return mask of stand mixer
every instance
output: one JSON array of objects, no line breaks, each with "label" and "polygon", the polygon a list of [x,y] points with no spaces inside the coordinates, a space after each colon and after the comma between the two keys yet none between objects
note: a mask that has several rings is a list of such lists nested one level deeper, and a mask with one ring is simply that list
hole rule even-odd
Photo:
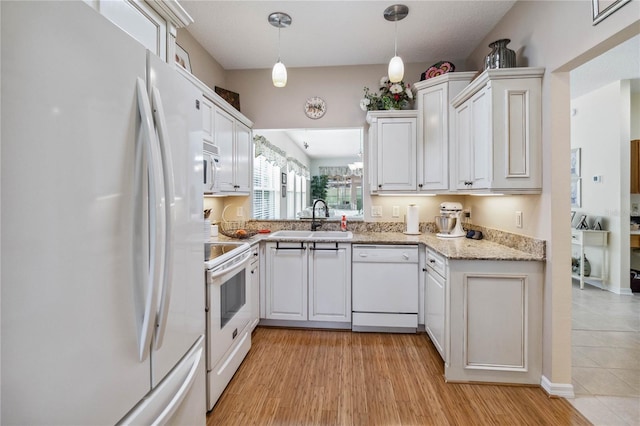
[{"label": "stand mixer", "polygon": [[444,238],[457,238],[466,236],[464,229],[462,227],[462,219],[461,217],[463,208],[461,203],[455,202],[445,202],[440,204],[440,216],[436,216],[436,224],[440,232],[436,234],[437,237]]}]

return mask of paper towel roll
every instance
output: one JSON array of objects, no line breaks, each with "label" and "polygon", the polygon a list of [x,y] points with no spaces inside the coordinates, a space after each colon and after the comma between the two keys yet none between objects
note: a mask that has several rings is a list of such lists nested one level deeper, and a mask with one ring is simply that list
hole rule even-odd
[{"label": "paper towel roll", "polygon": [[419,234],[419,214],[418,207],[414,204],[412,204],[407,207],[406,222],[406,234]]}]

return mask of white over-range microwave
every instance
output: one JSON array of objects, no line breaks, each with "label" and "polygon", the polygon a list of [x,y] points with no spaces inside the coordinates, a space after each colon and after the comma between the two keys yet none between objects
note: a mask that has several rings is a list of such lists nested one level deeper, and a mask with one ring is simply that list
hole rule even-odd
[{"label": "white over-range microwave", "polygon": [[204,195],[219,193],[219,186],[218,173],[220,165],[220,148],[213,144],[207,142],[203,142],[203,155]]}]

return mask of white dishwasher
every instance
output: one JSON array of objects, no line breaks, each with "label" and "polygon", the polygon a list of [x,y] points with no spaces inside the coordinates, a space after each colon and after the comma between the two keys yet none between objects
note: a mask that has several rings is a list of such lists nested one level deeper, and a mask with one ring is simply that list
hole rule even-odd
[{"label": "white dishwasher", "polygon": [[418,245],[352,245],[352,331],[375,331],[404,333],[417,331],[418,321],[419,289],[419,272]]}]

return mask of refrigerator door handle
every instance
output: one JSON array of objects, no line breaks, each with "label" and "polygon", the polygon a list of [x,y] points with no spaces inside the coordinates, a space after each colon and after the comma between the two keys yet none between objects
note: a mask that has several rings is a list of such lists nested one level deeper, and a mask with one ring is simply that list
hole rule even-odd
[{"label": "refrigerator door handle", "polygon": [[[164,425],[169,421],[191,389],[199,369],[203,368],[201,364],[204,351],[204,336],[201,335],[184,357],[164,379],[131,411],[116,425]],[[194,389],[195,392],[200,392],[200,389]]]},{"label": "refrigerator door handle", "polygon": [[[155,228],[157,230],[157,212],[155,206],[157,206],[156,191],[157,182],[154,171],[157,166],[153,159],[154,155],[155,135],[149,99],[144,80],[137,78],[137,100],[141,121],[141,128],[143,149],[147,159],[148,175],[148,188],[149,206],[148,211],[149,247],[149,264],[136,265],[137,267],[146,269],[142,276],[147,278],[146,294],[143,303],[142,312],[137,311],[141,308],[136,303],[136,315],[138,322],[138,355],[140,361],[144,361],[149,354],[151,337],[153,333],[155,311],[153,306],[157,296],[156,273],[159,260],[157,256],[157,245]],[[137,166],[141,165],[141,161]]]},{"label": "refrigerator door handle", "polygon": [[159,309],[156,321],[156,326],[154,338],[154,348],[159,349],[162,345],[165,332],[170,303],[171,292],[173,273],[173,226],[175,218],[175,198],[173,164],[171,152],[171,145],[168,133],[165,115],[159,91],[156,87],[152,87],[152,105],[156,127],[158,131],[159,143],[161,154],[164,184],[165,208],[164,251],[164,270],[161,279],[161,297]]}]

